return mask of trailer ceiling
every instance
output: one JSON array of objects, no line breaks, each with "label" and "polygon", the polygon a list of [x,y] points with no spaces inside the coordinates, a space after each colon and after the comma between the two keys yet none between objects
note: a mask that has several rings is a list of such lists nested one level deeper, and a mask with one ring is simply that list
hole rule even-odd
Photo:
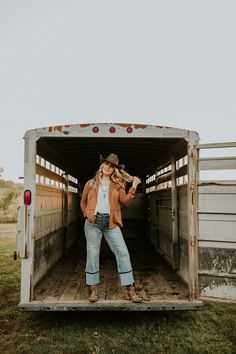
[{"label": "trailer ceiling", "polygon": [[174,154],[178,159],[186,155],[187,143],[183,138],[109,138],[105,137],[101,138],[80,137],[76,138],[64,137],[60,138],[56,137],[48,138],[40,138],[37,144],[37,154],[52,163],[64,170],[68,169],[68,172],[82,181],[92,177],[98,168],[100,163],[100,153],[103,157],[107,157],[111,153],[117,154],[119,159],[119,163],[124,163],[128,172],[133,175],[145,176],[153,171],[154,167],[170,159],[171,154]]}]

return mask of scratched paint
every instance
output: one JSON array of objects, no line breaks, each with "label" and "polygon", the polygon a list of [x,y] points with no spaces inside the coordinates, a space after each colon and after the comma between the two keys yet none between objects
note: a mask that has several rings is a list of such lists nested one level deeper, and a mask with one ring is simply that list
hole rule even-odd
[{"label": "scratched paint", "polygon": [[145,129],[149,126],[144,124],[139,124],[123,123],[115,123],[115,125],[117,125],[121,127],[127,128],[128,127],[133,127],[135,129]]}]

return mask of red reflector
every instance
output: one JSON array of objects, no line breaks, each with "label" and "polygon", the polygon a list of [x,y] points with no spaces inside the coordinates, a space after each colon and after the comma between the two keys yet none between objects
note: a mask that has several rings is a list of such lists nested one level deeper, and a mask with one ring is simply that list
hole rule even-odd
[{"label": "red reflector", "polygon": [[132,133],[133,129],[130,127],[128,127],[127,130],[128,133]]},{"label": "red reflector", "polygon": [[99,130],[99,128],[97,127],[93,127],[92,131],[95,133],[97,133]]},{"label": "red reflector", "polygon": [[31,204],[31,191],[29,190],[25,190],[24,195],[24,204],[29,205]]},{"label": "red reflector", "polygon": [[110,127],[109,131],[112,133],[113,133],[117,130],[113,127]]}]

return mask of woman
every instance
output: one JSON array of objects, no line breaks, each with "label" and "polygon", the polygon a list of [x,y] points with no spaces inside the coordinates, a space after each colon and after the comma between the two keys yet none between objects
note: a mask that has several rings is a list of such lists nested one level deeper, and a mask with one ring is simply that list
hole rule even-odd
[{"label": "woman", "polygon": [[[103,233],[110,248],[115,255],[121,284],[127,286],[127,292],[130,300],[134,302],[140,302],[143,300],[138,297],[135,291],[133,273],[129,253],[120,229],[123,226],[121,214],[121,204],[128,206],[132,201],[136,192],[137,185],[142,181],[137,177],[133,177],[124,171],[125,166],[119,164],[117,155],[111,154],[106,158],[101,157],[101,164],[94,178],[87,181],[83,191],[80,205],[84,216],[86,219],[84,229],[87,243],[86,278],[86,283],[89,289],[89,301],[94,302],[98,300],[97,285],[100,281],[99,272],[99,263],[100,247]],[[126,182],[132,182],[132,186],[126,195],[125,188]]]}]

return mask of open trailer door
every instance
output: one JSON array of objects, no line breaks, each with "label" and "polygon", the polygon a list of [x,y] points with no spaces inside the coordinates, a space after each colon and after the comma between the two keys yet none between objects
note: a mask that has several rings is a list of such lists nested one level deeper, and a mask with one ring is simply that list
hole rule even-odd
[{"label": "open trailer door", "polygon": [[202,144],[198,146],[198,169],[199,173],[198,194],[198,225],[199,235],[198,239],[199,279],[199,288],[202,299],[206,298],[219,299],[236,300],[236,195],[236,142],[226,143]]}]

